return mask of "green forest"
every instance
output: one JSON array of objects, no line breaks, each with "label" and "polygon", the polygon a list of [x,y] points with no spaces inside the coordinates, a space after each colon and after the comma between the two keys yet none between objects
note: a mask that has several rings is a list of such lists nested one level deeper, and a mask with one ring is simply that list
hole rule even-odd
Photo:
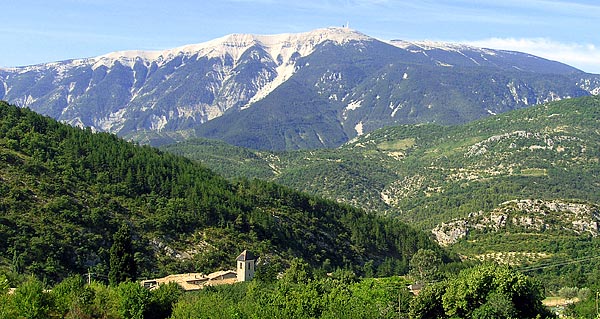
[{"label": "green forest", "polygon": [[244,177],[271,180],[284,185],[353,205],[367,210],[397,217],[426,229],[442,221],[481,210],[489,210],[508,200],[525,198],[564,199],[594,203],[600,202],[600,186],[597,182],[600,171],[598,159],[600,155],[600,97],[590,97],[567,99],[500,114],[462,125],[448,126],[429,124],[392,126],[365,134],[337,148],[283,152],[270,152],[239,148],[218,141],[206,140],[194,140],[163,146],[163,150],[199,161],[225,177],[231,178]]},{"label": "green forest", "polygon": [[[24,109],[2,104],[0,110],[0,177],[1,181],[0,220],[0,264],[3,268],[56,282],[74,273],[84,274],[89,271],[108,276],[109,256],[113,236],[122,225],[127,224],[131,230],[137,268],[137,277],[146,278],[176,272],[209,271],[232,265],[234,257],[242,250],[249,249],[284,266],[286,261],[296,256],[316,267],[361,267],[370,260],[382,274],[403,273],[407,271],[409,258],[420,248],[434,249],[444,255],[446,262],[452,259],[424,233],[416,231],[399,221],[380,217],[349,206],[302,193],[268,182],[253,180],[228,181],[203,166],[181,157],[161,152],[151,147],[134,145],[109,134],[92,132],[67,126]],[[174,252],[186,253],[186,257],[176,257]]]},{"label": "green forest", "polygon": [[[535,269],[532,273],[543,278],[551,290],[570,284],[584,286],[592,283],[600,262],[597,253],[600,243],[597,225],[600,214],[600,97],[591,96],[552,102],[501,114],[463,125],[445,126],[430,124],[396,126],[370,132],[338,148],[284,152],[269,152],[237,148],[218,141],[194,140],[165,146],[160,149],[193,159],[232,179],[240,176],[261,178],[359,207],[373,213],[402,220],[421,230],[428,231],[443,229],[452,234],[452,225],[471,224],[470,228],[455,227],[456,232],[464,231],[464,235],[451,243],[448,249],[466,258],[481,260],[487,258],[521,267],[544,267],[550,264],[564,264],[560,267]],[[552,205],[585,207],[587,215],[566,210],[549,210]],[[506,203],[525,201],[540,203],[524,210]],[[503,227],[493,223],[489,218],[503,215]],[[570,264],[570,260],[582,260],[586,262]]]}]

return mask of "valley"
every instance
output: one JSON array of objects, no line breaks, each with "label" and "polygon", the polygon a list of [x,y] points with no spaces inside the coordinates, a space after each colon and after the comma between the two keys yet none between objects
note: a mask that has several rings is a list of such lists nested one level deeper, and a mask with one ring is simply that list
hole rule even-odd
[{"label": "valley", "polygon": [[[165,146],[164,150],[192,158],[231,178],[242,176],[269,180],[381,214],[389,218],[397,218],[433,234],[439,243],[468,258],[479,260],[493,260],[518,266],[544,264],[595,255],[598,243],[600,152],[600,99],[596,96],[548,103],[521,110],[509,112],[471,123],[455,126],[419,125],[391,127],[368,133],[335,149],[282,152],[270,152],[236,148],[217,141],[197,140]],[[572,250],[576,242],[579,248]]]}]

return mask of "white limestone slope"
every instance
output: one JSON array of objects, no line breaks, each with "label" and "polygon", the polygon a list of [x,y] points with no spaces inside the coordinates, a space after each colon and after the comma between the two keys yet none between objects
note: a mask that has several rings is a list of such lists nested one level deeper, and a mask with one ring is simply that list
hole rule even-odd
[{"label": "white limestone slope", "polygon": [[312,53],[319,44],[329,41],[341,45],[353,41],[370,40],[371,38],[359,32],[346,28],[325,28],[303,33],[292,33],[273,35],[232,34],[203,43],[187,45],[160,51],[120,51],[110,53],[93,58],[72,61],[72,63],[92,62],[94,69],[102,65],[109,67],[116,61],[131,68],[139,59],[148,65],[154,61],[160,66],[179,56],[192,56],[198,53],[198,59],[203,57],[214,58],[223,58],[230,56],[236,63],[249,48],[257,45],[264,49],[270,55],[273,60],[278,62],[278,76],[274,82],[283,82],[282,78],[287,79],[294,71],[292,59],[298,56],[304,57]]},{"label": "white limestone slope", "polygon": [[396,40],[392,40],[387,43],[403,49],[418,48],[418,50],[428,51],[435,50],[441,50],[451,52],[455,52],[460,53],[464,51],[477,52],[493,56],[497,54],[496,50],[489,49],[476,47],[468,45],[456,43],[452,43],[436,41],[412,41]]},{"label": "white limestone slope", "polygon": [[147,66],[156,63],[159,67],[178,57],[190,57],[197,55],[198,59],[205,58],[225,58],[230,57],[234,62],[234,67],[245,52],[252,47],[258,46],[268,53],[277,64],[276,71],[276,77],[264,84],[252,98],[247,106],[265,97],[294,74],[298,68],[295,63],[298,58],[307,56],[314,52],[317,46],[328,41],[341,45],[353,41],[373,40],[374,39],[354,30],[347,28],[332,27],[319,29],[303,33],[291,33],[271,35],[232,34],[203,43],[187,45],[166,50],[152,51],[145,51],[137,50],[112,52],[100,56],[56,62],[16,68],[10,68],[13,72],[23,73],[35,70],[55,69],[59,76],[76,67],[89,66],[93,69],[103,66],[110,68],[117,62],[132,69],[136,62],[140,62]]},{"label": "white limestone slope", "polygon": [[265,49],[275,60],[286,62],[290,60],[296,53],[303,57],[312,53],[316,46],[327,41],[331,41],[340,45],[353,41],[370,40],[372,38],[354,30],[347,28],[329,27],[302,33],[291,33],[271,35],[233,34],[198,44],[192,44],[164,50],[151,51],[135,50],[110,52],[101,56],[47,63],[29,66],[2,69],[6,71],[15,71],[26,72],[33,69],[65,68],[92,64],[94,69],[101,66],[111,67],[117,61],[124,65],[131,67],[138,60],[148,63],[156,62],[159,66],[180,55],[192,56],[198,53],[198,57],[223,57],[230,55],[236,62],[246,50],[252,46],[259,45]]},{"label": "white limestone slope", "polygon": [[[290,33],[274,35],[231,34],[210,41],[163,50],[153,51],[136,50],[111,52],[100,56],[47,63],[22,67],[6,68],[1,70],[14,74],[22,74],[33,71],[40,76],[50,76],[55,86],[63,86],[68,92],[66,99],[67,105],[63,105],[62,115],[68,110],[71,102],[78,98],[75,88],[75,83],[65,84],[61,82],[74,73],[73,71],[80,68],[90,68],[94,70],[104,66],[109,74],[117,62],[133,71],[134,81],[138,81],[134,67],[138,62],[149,68],[153,64],[160,68],[175,59],[184,58],[184,63],[188,63],[190,58],[199,60],[205,58],[221,59],[223,65],[215,64],[214,76],[218,79],[212,86],[214,96],[220,95],[223,83],[236,74],[236,66],[241,63],[242,56],[248,52],[254,58],[263,57],[248,51],[254,48],[264,51],[268,55],[260,62],[275,63],[274,75],[264,72],[255,76],[251,83],[243,84],[253,88],[239,94],[227,94],[227,100],[221,100],[222,105],[197,104],[177,107],[187,107],[186,112],[181,112],[183,117],[206,116],[206,120],[221,116],[223,112],[243,98],[246,104],[241,108],[246,108],[265,97],[287,80],[301,67],[295,64],[299,58],[307,56],[314,52],[319,45],[326,42],[342,45],[352,41],[372,40],[372,38],[351,29],[331,27],[302,33]],[[126,103],[110,113],[93,119],[93,123],[87,123],[100,130],[115,132],[121,129],[131,110]],[[161,130],[172,118],[169,114],[166,118],[157,115],[151,119],[151,129]],[[135,83],[130,89],[131,93],[130,102],[136,99],[143,84]],[[26,106],[34,102],[37,97],[25,96],[15,103]],[[0,79],[5,92],[9,93],[12,88],[5,79]],[[85,92],[93,89],[94,82],[89,82]],[[224,61],[233,61],[233,65],[224,67]],[[163,80],[167,82],[173,74],[167,74]],[[144,110],[153,105],[144,105],[140,110]],[[180,117],[178,111],[174,118]],[[178,83],[170,84],[175,88]]]}]

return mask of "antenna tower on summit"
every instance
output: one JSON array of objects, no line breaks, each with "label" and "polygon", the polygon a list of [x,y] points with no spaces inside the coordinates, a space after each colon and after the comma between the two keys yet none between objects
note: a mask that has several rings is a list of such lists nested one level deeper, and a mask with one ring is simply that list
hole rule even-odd
[{"label": "antenna tower on summit", "polygon": [[344,26],[344,28],[349,29],[350,28],[348,20]]}]

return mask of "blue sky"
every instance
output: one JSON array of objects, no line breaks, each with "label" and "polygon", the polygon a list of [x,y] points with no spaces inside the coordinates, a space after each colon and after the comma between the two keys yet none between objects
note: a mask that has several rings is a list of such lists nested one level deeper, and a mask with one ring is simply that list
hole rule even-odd
[{"label": "blue sky", "polygon": [[593,0],[566,1],[558,0],[514,0],[492,1],[458,0],[454,1],[434,0],[298,0],[288,1],[266,0],[166,0],[1,0],[0,41],[3,48],[0,52],[0,66],[7,67],[101,55],[109,52],[134,49],[155,50],[202,42],[233,33],[273,34],[303,32],[330,26],[340,26],[348,22],[351,28],[380,39],[427,40],[468,43],[479,46],[521,51],[564,62],[591,73],[600,73],[600,2]]}]

